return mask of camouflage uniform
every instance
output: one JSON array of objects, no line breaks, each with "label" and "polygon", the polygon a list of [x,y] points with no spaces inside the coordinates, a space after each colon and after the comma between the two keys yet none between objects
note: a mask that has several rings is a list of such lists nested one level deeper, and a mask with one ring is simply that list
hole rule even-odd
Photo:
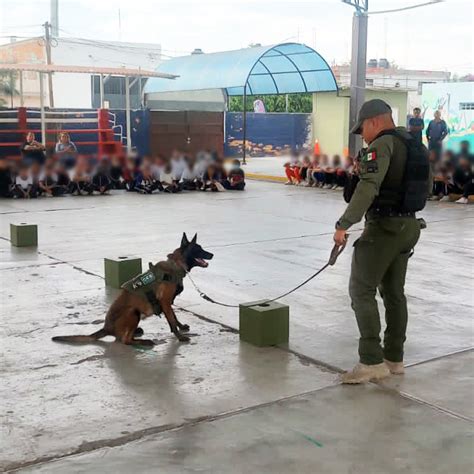
[{"label": "camouflage uniform", "polygon": [[[407,157],[406,147],[400,139],[391,135],[384,135],[374,140],[362,156],[360,167],[360,180],[345,212],[336,224],[336,228],[346,230],[366,216],[365,226],[362,234],[354,244],[349,290],[360,333],[359,348],[360,362],[367,365],[381,364],[384,358],[390,361],[399,362],[403,361],[403,345],[406,338],[407,316],[407,306],[404,291],[404,286],[408,260],[419,238],[420,232],[420,225],[413,213],[396,212],[403,189],[403,179]],[[383,350],[380,343],[380,318],[375,297],[377,288],[382,296],[385,308],[386,327]],[[407,133],[404,128],[397,128],[400,133]]]}]

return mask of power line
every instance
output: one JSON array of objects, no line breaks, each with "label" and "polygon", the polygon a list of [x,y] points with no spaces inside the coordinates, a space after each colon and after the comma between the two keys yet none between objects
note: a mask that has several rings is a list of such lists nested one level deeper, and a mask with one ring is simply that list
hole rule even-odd
[{"label": "power line", "polygon": [[394,9],[379,11],[369,11],[368,14],[370,15],[383,14],[400,12],[413,9],[444,2],[446,0],[431,0],[431,1],[420,4],[413,5]]}]

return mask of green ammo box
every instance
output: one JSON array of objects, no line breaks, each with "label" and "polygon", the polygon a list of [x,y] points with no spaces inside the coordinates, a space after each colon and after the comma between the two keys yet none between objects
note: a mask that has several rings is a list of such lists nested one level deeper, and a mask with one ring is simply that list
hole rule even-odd
[{"label": "green ammo box", "polygon": [[239,324],[240,340],[250,343],[257,346],[270,346],[289,342],[289,306],[274,301],[262,300],[253,302],[245,303],[239,305]]},{"label": "green ammo box", "polygon": [[10,233],[11,243],[13,246],[20,247],[37,246],[38,240],[38,236],[37,225],[33,224],[21,223],[19,224],[10,224]]},{"label": "green ammo box", "polygon": [[142,273],[142,263],[141,258],[123,257],[118,257],[114,259],[105,258],[104,261],[105,281],[106,285],[119,289],[123,283]]}]

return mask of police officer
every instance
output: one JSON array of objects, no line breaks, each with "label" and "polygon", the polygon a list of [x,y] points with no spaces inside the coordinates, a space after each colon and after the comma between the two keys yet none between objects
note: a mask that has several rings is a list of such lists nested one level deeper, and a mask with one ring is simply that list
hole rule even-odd
[{"label": "police officer", "polygon": [[[384,378],[392,374],[404,373],[403,358],[403,349],[407,324],[407,307],[404,288],[408,260],[420,234],[420,225],[413,212],[405,212],[399,203],[404,191],[404,176],[408,153],[404,139],[410,139],[408,132],[403,127],[395,128],[390,106],[382,100],[374,99],[364,103],[359,111],[358,120],[350,133],[360,134],[368,145],[361,155],[359,181],[344,213],[337,222],[334,240],[337,245],[342,245],[347,237],[346,233],[349,228],[366,216],[363,233],[354,244],[349,289],[352,305],[360,332],[359,353],[360,363],[351,371],[342,376],[343,383],[361,383]],[[380,337],[381,325],[376,299],[377,287],[382,295],[385,309],[386,328],[382,347]]]}]

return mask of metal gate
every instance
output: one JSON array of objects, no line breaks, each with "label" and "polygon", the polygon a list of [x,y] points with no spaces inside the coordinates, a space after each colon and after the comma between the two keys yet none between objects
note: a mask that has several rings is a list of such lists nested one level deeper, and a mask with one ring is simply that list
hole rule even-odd
[{"label": "metal gate", "polygon": [[179,149],[191,154],[194,154],[202,150],[207,150],[216,151],[221,156],[223,156],[224,135],[223,130],[223,124],[224,116],[222,112],[177,111],[151,111],[150,118],[150,146],[152,154],[161,154],[168,157],[174,149]]}]

